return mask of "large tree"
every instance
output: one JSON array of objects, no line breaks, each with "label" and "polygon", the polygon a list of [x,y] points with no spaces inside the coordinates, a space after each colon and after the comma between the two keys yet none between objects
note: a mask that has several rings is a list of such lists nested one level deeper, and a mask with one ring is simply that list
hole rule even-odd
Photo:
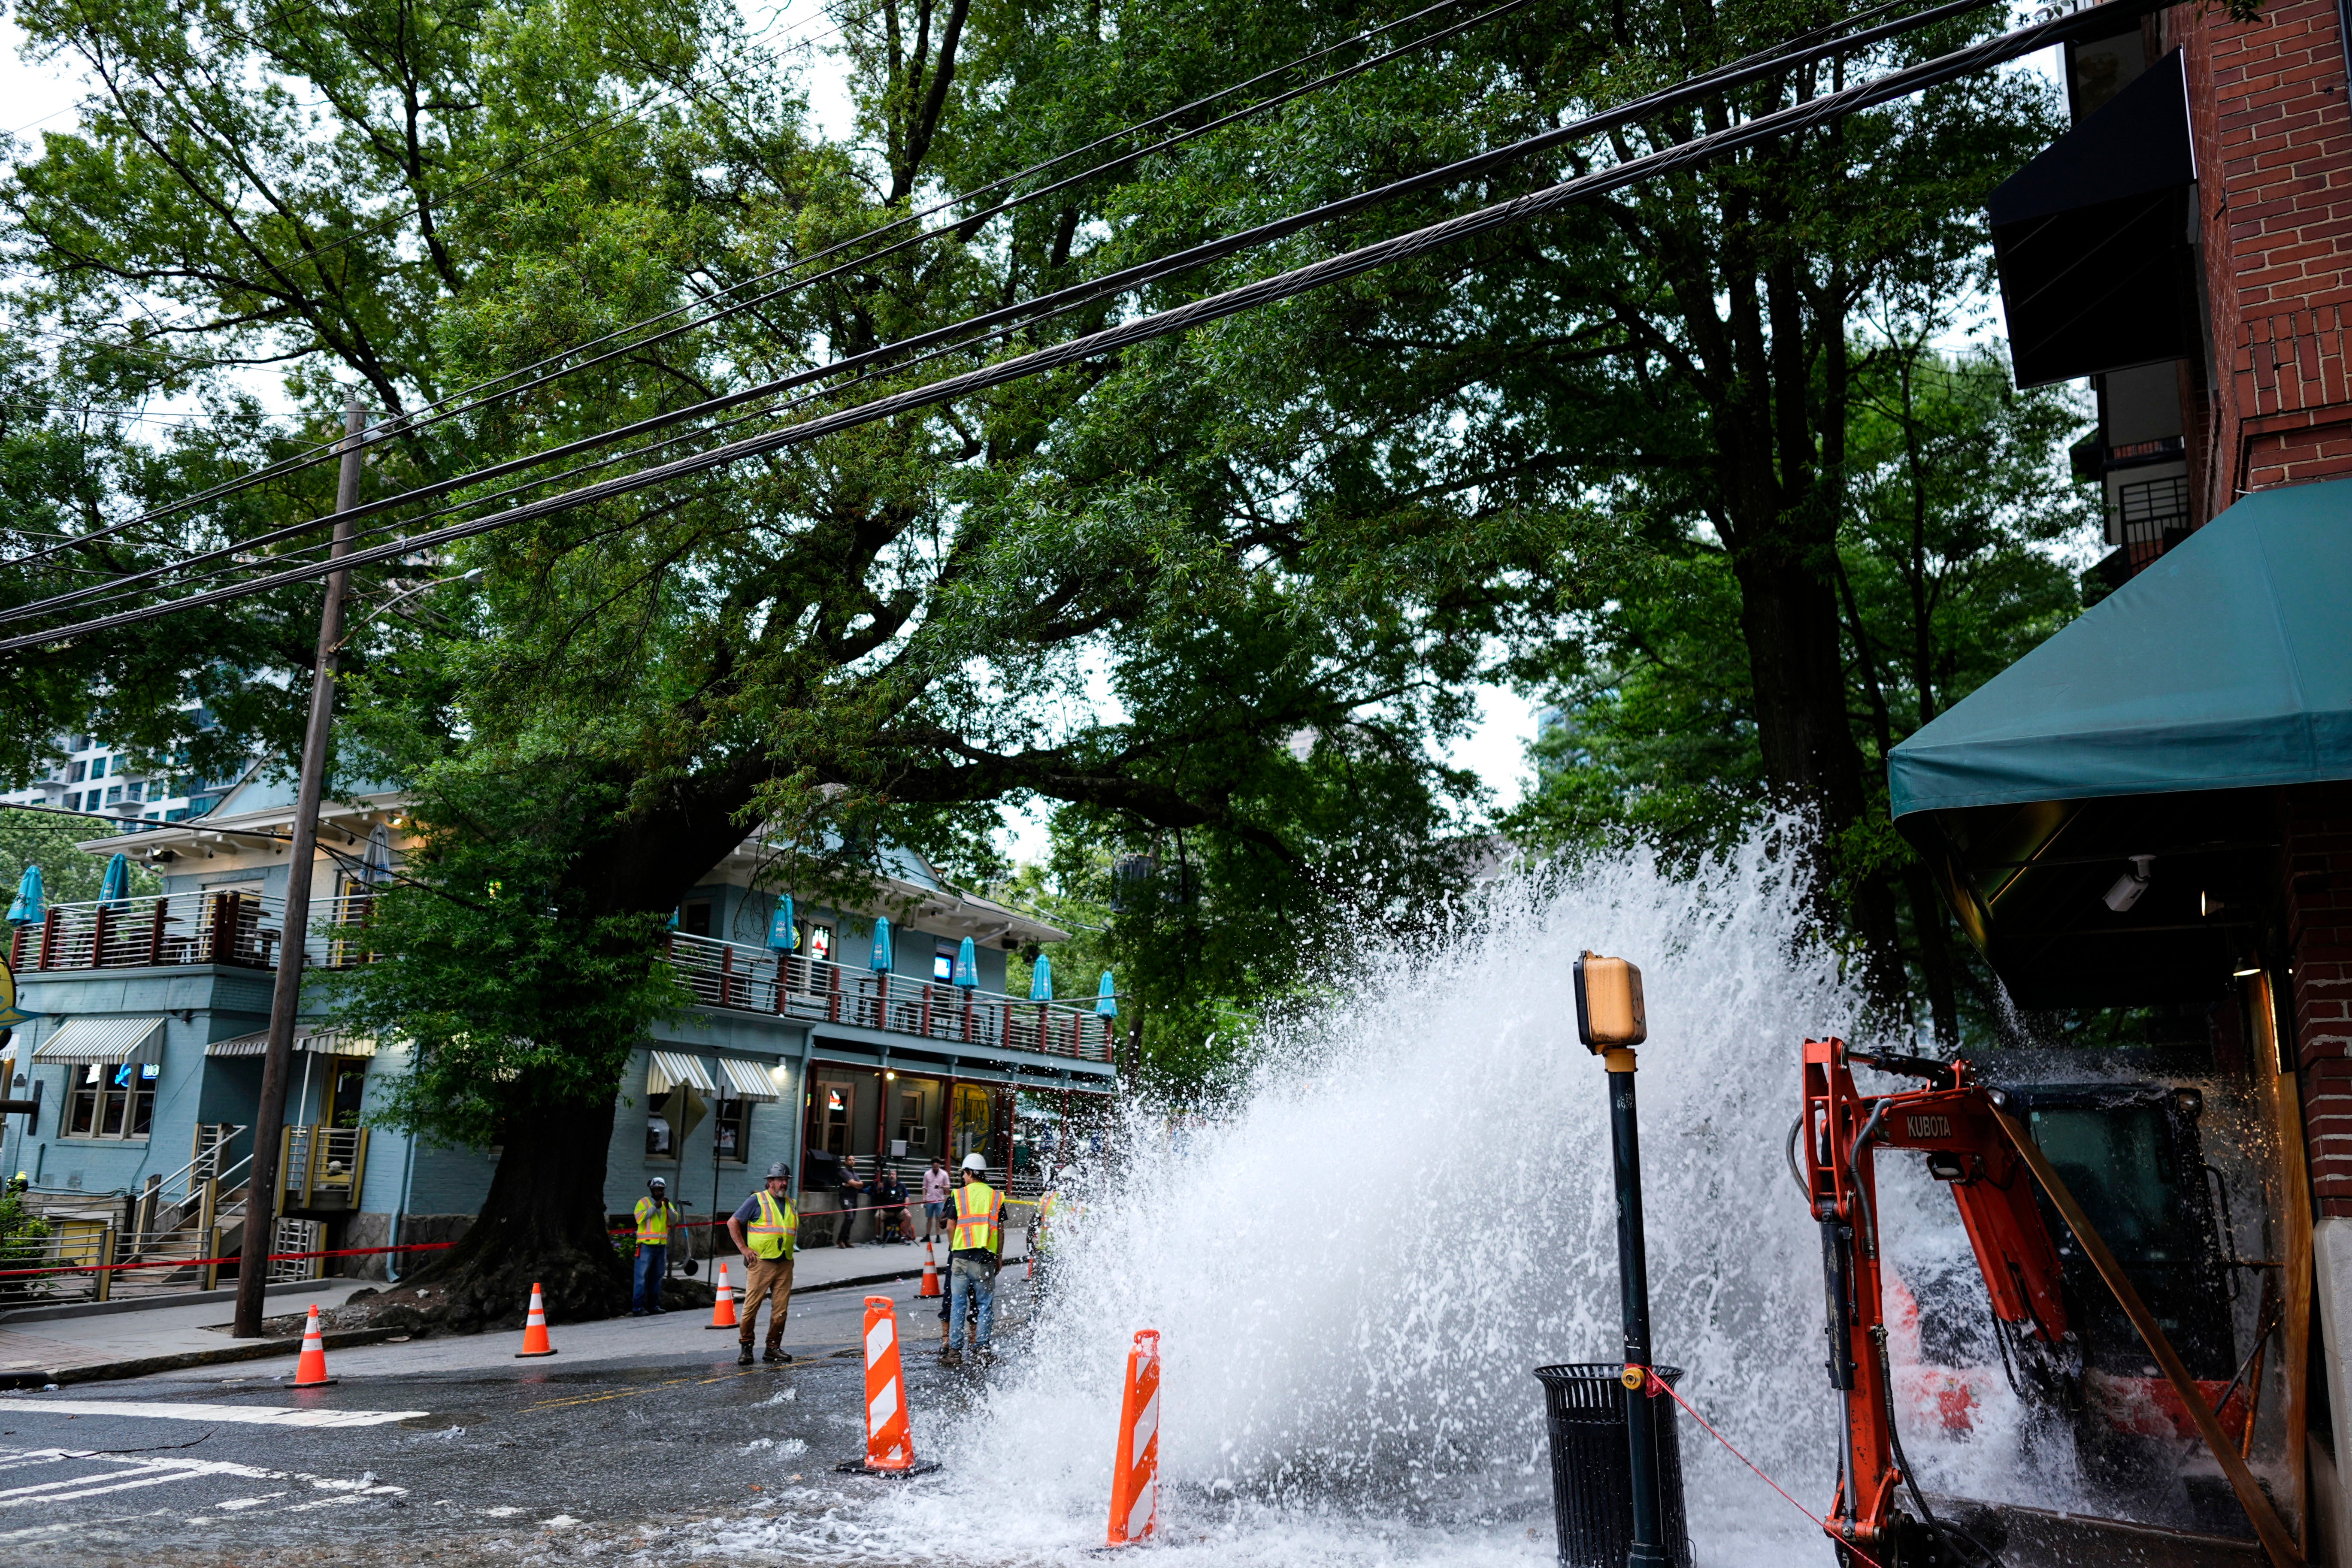
[{"label": "large tree", "polygon": [[[1284,931],[1265,962],[1295,966],[1317,933],[1447,890],[1463,779],[1435,765],[1433,746],[1467,714],[1463,681],[1518,591],[1489,584],[1549,559],[1539,524],[1445,541],[1435,511],[1383,562],[1376,533],[1329,533],[1263,484],[1302,437],[1295,421],[1234,405],[1216,337],[1085,367],[482,537],[362,582],[362,606],[407,592],[396,614],[363,613],[352,641],[341,776],[392,776],[413,789],[427,837],[408,886],[381,900],[372,963],[338,989],[345,1017],[412,1041],[412,1069],[392,1115],[423,1133],[502,1150],[488,1203],[467,1243],[433,1266],[459,1320],[509,1314],[536,1278],[560,1313],[609,1310],[625,1290],[603,1230],[603,1167],[622,1061],[649,1019],[680,1000],[656,962],[658,931],[679,895],[761,824],[796,886],[856,887],[888,839],[984,872],[994,802],[1037,797],[1090,810],[1127,835],[1179,834]],[[162,11],[52,9],[26,25],[100,69],[110,100],[17,176],[10,196],[32,307],[109,341],[81,371],[176,386],[278,361],[313,431],[330,429],[338,374],[401,411],[680,303],[708,298],[1231,78],[1236,58],[1307,47],[1345,25],[1302,8],[1206,14],[1181,23],[889,2],[839,18],[859,123],[845,145],[816,135],[787,79],[724,15],[688,7],[425,11],[394,2],[323,9],[221,8],[187,35]],[[373,489],[448,475],[870,348],[1130,257],[1166,168],[1129,168],[925,247],[886,255],[383,449]],[[250,521],[200,508],[174,523],[182,543],[297,516],[316,496],[285,496]],[[1099,679],[1120,700],[1108,717],[1088,700]],[[937,370],[888,371],[865,395]],[[1045,331],[1105,320],[1107,302]]]}]

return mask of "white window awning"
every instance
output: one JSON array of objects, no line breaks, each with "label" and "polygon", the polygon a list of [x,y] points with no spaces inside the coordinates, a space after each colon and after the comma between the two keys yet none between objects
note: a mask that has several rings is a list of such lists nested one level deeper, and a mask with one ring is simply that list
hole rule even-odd
[{"label": "white window awning", "polygon": [[731,1058],[721,1058],[719,1062],[728,1081],[726,1098],[745,1101],[775,1102],[783,1097],[772,1070],[758,1062]]},{"label": "white window awning", "polygon": [[163,1016],[75,1016],[65,1021],[36,1049],[33,1059],[37,1063],[71,1064],[161,1063],[166,1020]]},{"label": "white window awning", "polygon": [[715,1097],[719,1091],[699,1058],[679,1052],[655,1050],[649,1053],[646,1090],[649,1097],[662,1096],[679,1087],[692,1089]]},{"label": "white window awning", "polygon": [[[377,1054],[377,1043],[371,1037],[336,1029],[320,1029],[298,1026],[291,1044],[294,1051],[332,1056],[371,1058]],[[267,1054],[268,1035],[266,1031],[211,1042],[205,1050],[207,1058],[231,1058],[261,1057]]]}]

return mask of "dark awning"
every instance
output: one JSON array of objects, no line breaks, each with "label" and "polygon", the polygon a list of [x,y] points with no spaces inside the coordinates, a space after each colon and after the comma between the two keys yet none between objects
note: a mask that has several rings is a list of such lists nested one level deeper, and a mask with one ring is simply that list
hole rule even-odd
[{"label": "dark awning", "polygon": [[[1936,868],[1962,924],[2021,1000],[2031,1005],[2110,1005],[2207,996],[2245,956],[2254,910],[2273,881],[2275,788],[2352,777],[2352,479],[2266,490],[2244,499],[1894,751],[1888,771],[1897,826]],[[2147,894],[2119,913],[2102,900],[2137,855],[2157,856]]]},{"label": "dark awning", "polygon": [[2195,169],[2181,54],[2178,49],[2144,72],[1995,190],[1989,213],[2017,384],[2031,386],[2189,355],[2198,340],[2193,242]]}]

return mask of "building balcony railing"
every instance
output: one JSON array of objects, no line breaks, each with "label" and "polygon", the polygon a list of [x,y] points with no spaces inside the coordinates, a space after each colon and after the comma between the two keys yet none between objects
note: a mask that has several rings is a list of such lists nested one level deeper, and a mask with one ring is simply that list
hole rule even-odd
[{"label": "building balcony railing", "polygon": [[[1030,1001],[1001,994],[924,982],[672,931],[665,958],[698,1002],[705,1005],[801,1021],[851,1025],[949,1044],[981,1046],[1097,1062],[1114,1061],[1116,1021],[1095,1012],[1090,1005]],[[42,921],[14,929],[10,963],[19,975],[113,968],[208,964],[273,969],[283,942],[283,900],[247,892],[195,892],[48,906]],[[337,900],[306,943],[305,967],[345,968],[370,962],[362,932],[371,899],[355,893]]]},{"label": "building balcony railing", "polygon": [[1113,1061],[1116,1020],[1094,1012],[1090,1005],[1030,1001],[997,993],[930,983],[673,931],[668,938],[668,961],[699,1002],[707,1005],[806,1021],[851,1025],[950,1044],[984,1046],[1099,1062]]},{"label": "building balcony railing", "polygon": [[[112,902],[50,903],[40,923],[15,927],[10,947],[10,965],[19,973],[197,963],[273,969],[283,937],[283,900],[253,893],[206,891],[128,898]],[[353,894],[340,900],[331,911],[335,918],[310,938],[304,957],[307,966],[345,967],[368,961],[352,934],[364,921],[369,898]]]}]

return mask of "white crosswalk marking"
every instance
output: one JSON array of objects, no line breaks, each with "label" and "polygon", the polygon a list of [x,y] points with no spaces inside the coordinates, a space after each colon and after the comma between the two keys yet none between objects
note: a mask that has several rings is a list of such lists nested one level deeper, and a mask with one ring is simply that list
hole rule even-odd
[{"label": "white crosswalk marking", "polygon": [[214,1423],[315,1428],[365,1427],[425,1415],[430,1413],[419,1410],[370,1411],[325,1408],[278,1407],[201,1403],[64,1400],[9,1401],[5,1407],[9,1418],[48,1413],[79,1416],[100,1415],[183,1420]]},{"label": "white crosswalk marking", "polygon": [[[160,1456],[123,1456],[56,1448],[0,1451],[0,1470],[23,1469],[35,1465],[62,1465],[74,1473],[49,1479],[0,1489],[0,1518],[13,1510],[186,1481],[217,1480],[295,1482],[306,1485],[253,1495],[245,1485],[236,1489],[241,1495],[194,1504],[199,1512],[187,1512],[187,1502],[175,1511],[193,1523],[242,1517],[252,1509],[272,1513],[304,1512],[365,1500],[404,1496],[406,1489],[376,1481],[372,1472],[355,1479],[292,1473],[226,1460]],[[26,1529],[0,1531],[0,1542],[31,1539],[55,1530],[56,1526],[36,1525]]]}]

